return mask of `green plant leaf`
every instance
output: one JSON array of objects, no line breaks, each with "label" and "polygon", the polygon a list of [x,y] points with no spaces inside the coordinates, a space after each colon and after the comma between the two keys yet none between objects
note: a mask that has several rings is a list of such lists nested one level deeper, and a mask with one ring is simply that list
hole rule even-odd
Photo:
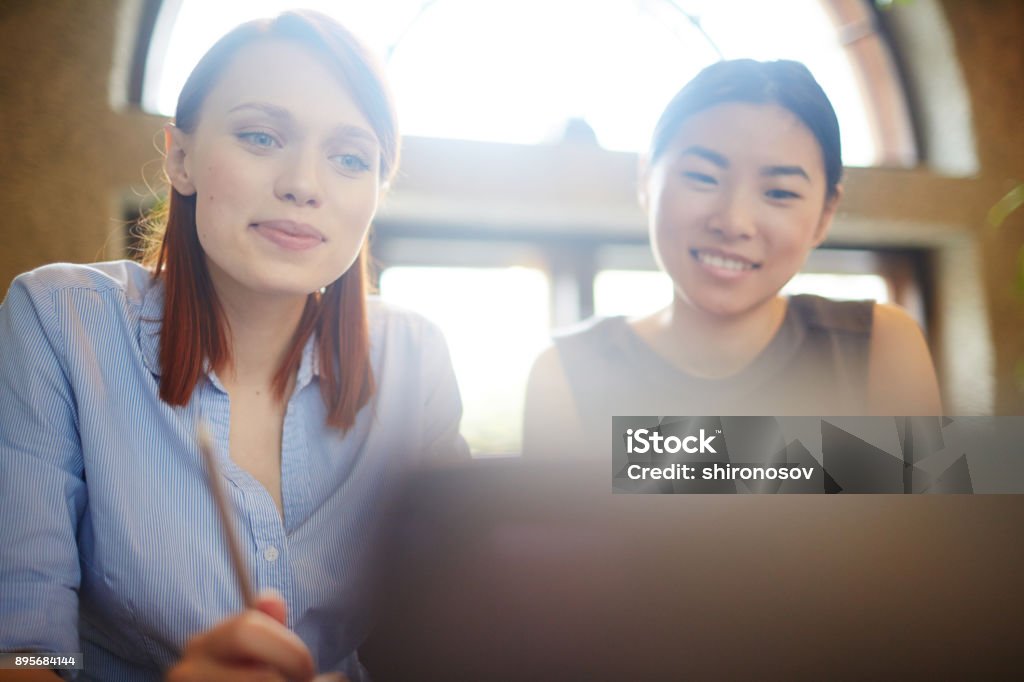
[{"label": "green plant leaf", "polygon": [[875,6],[882,11],[889,11],[893,6],[902,5],[910,5],[915,0],[875,0]]},{"label": "green plant leaf", "polygon": [[1019,208],[1024,204],[1024,182],[1013,188],[993,206],[988,211],[987,219],[990,226],[994,228],[999,228],[1010,214]]}]

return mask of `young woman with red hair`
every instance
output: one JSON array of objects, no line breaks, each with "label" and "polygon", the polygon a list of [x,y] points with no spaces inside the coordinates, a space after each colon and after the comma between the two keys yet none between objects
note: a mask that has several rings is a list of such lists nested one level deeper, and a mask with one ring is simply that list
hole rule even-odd
[{"label": "young woman with red hair", "polygon": [[[171,186],[166,215],[141,266],[131,262],[47,266],[16,278],[0,308],[0,545],[0,651],[83,652],[85,679],[310,679],[316,670],[342,672],[356,680],[363,672],[355,652],[365,634],[361,566],[367,557],[371,529],[389,484],[406,465],[469,454],[458,432],[461,406],[444,339],[425,319],[367,297],[365,240],[382,191],[397,169],[399,140],[393,108],[379,70],[360,43],[343,27],[315,13],[293,12],[239,26],[219,41],[196,66],[179,97],[174,124],[166,127],[166,171]],[[194,433],[200,419],[212,430],[253,586],[262,593],[255,609],[244,610],[207,485]]]}]

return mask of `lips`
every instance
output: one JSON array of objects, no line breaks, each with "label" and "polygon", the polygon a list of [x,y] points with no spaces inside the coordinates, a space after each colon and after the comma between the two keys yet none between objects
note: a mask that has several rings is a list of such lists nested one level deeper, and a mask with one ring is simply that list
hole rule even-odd
[{"label": "lips", "polygon": [[286,250],[295,251],[302,251],[314,248],[326,241],[324,235],[309,224],[286,220],[267,220],[251,223],[250,227],[263,237],[277,246]]}]

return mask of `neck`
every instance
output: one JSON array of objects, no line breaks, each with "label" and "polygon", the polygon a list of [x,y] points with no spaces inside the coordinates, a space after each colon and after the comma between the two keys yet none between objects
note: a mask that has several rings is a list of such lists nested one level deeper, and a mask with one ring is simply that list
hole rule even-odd
[{"label": "neck", "polygon": [[785,298],[775,297],[741,314],[725,316],[712,314],[677,296],[671,305],[653,317],[653,331],[658,340],[655,344],[656,349],[677,366],[691,374],[706,378],[722,378],[740,371],[757,357],[774,337],[784,318],[787,305]]},{"label": "neck", "polygon": [[260,390],[271,388],[276,373],[287,353],[300,321],[308,297],[301,295],[259,295],[229,287],[214,286],[229,326],[231,362],[219,372],[221,381],[226,385]]}]

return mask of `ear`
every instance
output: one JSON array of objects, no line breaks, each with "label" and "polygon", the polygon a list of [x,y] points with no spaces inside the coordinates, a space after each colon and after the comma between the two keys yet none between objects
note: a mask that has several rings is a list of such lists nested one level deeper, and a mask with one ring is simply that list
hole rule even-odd
[{"label": "ear", "polygon": [[178,193],[188,197],[196,193],[196,188],[191,179],[190,170],[191,162],[189,138],[185,133],[171,123],[164,125],[165,139],[165,172],[173,187]]},{"label": "ear", "polygon": [[649,197],[648,186],[650,167],[647,157],[642,154],[638,157],[637,174],[637,200],[642,210],[647,214],[649,203]]},{"label": "ear", "polygon": [[826,199],[822,213],[815,231],[813,241],[814,247],[819,246],[826,238],[843,194],[843,187],[837,184],[835,194]]}]

